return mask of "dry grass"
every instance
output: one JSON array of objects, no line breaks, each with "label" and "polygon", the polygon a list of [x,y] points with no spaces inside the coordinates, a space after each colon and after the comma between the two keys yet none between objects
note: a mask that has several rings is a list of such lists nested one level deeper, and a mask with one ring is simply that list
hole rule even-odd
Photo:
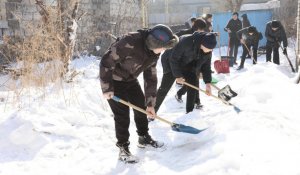
[{"label": "dry grass", "polygon": [[[67,9],[65,13],[60,13],[58,7],[48,6],[44,6],[40,9],[41,17],[40,21],[36,21],[25,23],[20,17],[20,21],[25,29],[25,33],[32,34],[22,38],[17,36],[4,38],[4,46],[8,52],[6,53],[1,52],[5,57],[10,66],[9,68],[5,67],[6,73],[10,75],[11,79],[3,84],[0,90],[4,88],[9,91],[13,91],[14,93],[13,101],[19,101],[23,94],[29,95],[27,94],[33,86],[35,89],[34,95],[38,92],[42,98],[47,93],[45,89],[50,84],[54,85],[53,87],[62,87],[62,83],[66,82],[70,82],[70,77],[66,78],[66,75],[75,76],[74,72],[71,71],[67,74],[69,62],[71,56],[72,49],[70,49],[70,44],[66,40],[67,31],[65,30],[66,26],[62,21],[65,18],[69,18],[68,14],[72,13],[72,9]],[[71,8],[75,6],[70,6]]]}]

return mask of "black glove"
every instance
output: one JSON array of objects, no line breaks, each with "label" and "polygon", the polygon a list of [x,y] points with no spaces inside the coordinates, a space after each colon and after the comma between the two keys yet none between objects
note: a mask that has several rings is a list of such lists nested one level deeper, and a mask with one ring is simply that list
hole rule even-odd
[{"label": "black glove", "polygon": [[283,50],[283,54],[286,55],[287,55],[287,51],[285,47]]},{"label": "black glove", "polygon": [[279,42],[279,38],[275,38],[275,40],[274,38],[275,42],[279,43],[277,42]]}]

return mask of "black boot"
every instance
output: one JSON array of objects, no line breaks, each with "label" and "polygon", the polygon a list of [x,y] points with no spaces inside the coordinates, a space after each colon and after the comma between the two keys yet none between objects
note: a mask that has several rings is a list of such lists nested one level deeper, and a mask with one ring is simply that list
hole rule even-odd
[{"label": "black boot", "polygon": [[180,103],[183,103],[182,97],[177,94],[175,96],[176,100]]},{"label": "black boot", "polygon": [[119,160],[120,160],[126,163],[137,163],[139,160],[136,156],[132,155],[130,151],[129,150],[129,146],[130,142],[128,140],[127,142],[120,144],[117,143],[116,146],[119,147],[120,150],[119,155]]},{"label": "black boot", "polygon": [[163,147],[164,143],[162,142],[157,141],[153,140],[149,134],[143,136],[139,136],[138,145],[139,148],[144,148],[148,146],[155,147],[153,148],[158,148]]},{"label": "black boot", "polygon": [[240,66],[236,69],[239,70],[240,70],[244,68],[244,66]]}]

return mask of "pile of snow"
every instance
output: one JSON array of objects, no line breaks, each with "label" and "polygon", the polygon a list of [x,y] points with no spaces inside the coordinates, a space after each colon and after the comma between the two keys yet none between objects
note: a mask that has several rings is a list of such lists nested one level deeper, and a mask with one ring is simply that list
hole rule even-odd
[{"label": "pile of snow", "polygon": [[280,6],[280,1],[278,0],[272,0],[270,1],[269,1],[265,3],[261,3],[249,4],[251,3],[247,4],[243,4],[240,9],[240,11],[255,10],[261,10],[270,9],[279,8]]},{"label": "pile of snow", "polygon": [[[264,56],[260,57],[257,65],[253,66],[248,58],[244,70],[238,71],[231,69],[230,75],[219,74],[214,76],[221,81],[217,84],[220,88],[228,84],[239,94],[231,101],[243,111],[237,114],[232,106],[227,106],[214,99],[201,94],[201,101],[205,107],[201,110],[197,110],[185,115],[185,103],[179,104],[174,97],[177,89],[174,85],[157,115],[170,121],[195,127],[200,129],[209,128],[203,132],[196,135],[176,132],[172,131],[169,125],[158,121],[149,124],[151,134],[154,138],[165,142],[167,149],[161,152],[157,151],[143,150],[136,147],[137,137],[134,121],[131,119],[130,132],[131,151],[141,159],[140,163],[134,165],[126,164],[118,161],[118,150],[115,143],[114,121],[109,106],[102,96],[98,76],[99,60],[92,57],[83,57],[73,61],[72,66],[80,73],[72,84],[63,84],[63,90],[59,90],[49,86],[45,91],[46,97],[35,92],[21,98],[19,103],[14,103],[12,92],[1,89],[0,94],[5,100],[0,102],[0,175],[47,175],[70,174],[74,175],[127,174],[135,175],[142,174],[191,174],[214,175],[242,175],[246,174],[257,175],[299,175],[300,149],[300,86],[293,83],[295,75],[291,73],[285,58],[281,55],[282,66],[278,66],[272,63],[265,63]],[[159,81],[162,75],[162,70],[160,64],[158,64]],[[289,49],[290,56],[293,50]],[[1,80],[8,77],[0,77]],[[203,82],[200,88],[204,88]]]}]

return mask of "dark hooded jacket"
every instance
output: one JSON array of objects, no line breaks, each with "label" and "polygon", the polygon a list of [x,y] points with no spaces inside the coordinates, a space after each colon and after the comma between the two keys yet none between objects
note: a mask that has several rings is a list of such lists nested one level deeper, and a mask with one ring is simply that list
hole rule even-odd
[{"label": "dark hooded jacket", "polygon": [[283,46],[286,47],[287,47],[287,39],[286,35],[285,30],[281,23],[278,20],[279,24],[279,28],[275,31],[273,31],[271,25],[272,21],[271,21],[267,23],[265,32],[265,36],[267,40],[267,45],[276,46],[278,47],[279,44],[276,42],[283,42]]},{"label": "dark hooded jacket", "polygon": [[195,72],[198,76],[200,72],[202,72],[203,78],[205,83],[210,83],[211,81],[211,58],[212,54],[210,53],[206,54],[200,49],[200,45],[203,38],[206,33],[207,32],[196,32],[192,35],[185,35],[181,37],[179,42],[173,49],[172,53],[170,55],[169,60],[172,72],[174,76],[174,77],[178,78],[179,77],[183,77],[183,71],[186,71]]},{"label": "dark hooded jacket", "polygon": [[145,42],[146,39],[149,34],[149,30],[140,30],[137,32],[130,33],[122,37],[112,44],[109,49],[104,55],[100,63],[100,80],[101,86],[103,93],[113,91],[114,89],[112,80],[121,81],[127,82],[136,80],[139,75],[143,72],[144,78],[144,88],[146,99],[146,106],[155,106],[157,83],[156,64],[160,54],[156,54],[152,51],[147,48]]},{"label": "dark hooded jacket", "polygon": [[245,28],[251,26],[250,22],[247,16],[247,14],[243,14],[242,17],[243,18],[242,21],[242,28]]}]

